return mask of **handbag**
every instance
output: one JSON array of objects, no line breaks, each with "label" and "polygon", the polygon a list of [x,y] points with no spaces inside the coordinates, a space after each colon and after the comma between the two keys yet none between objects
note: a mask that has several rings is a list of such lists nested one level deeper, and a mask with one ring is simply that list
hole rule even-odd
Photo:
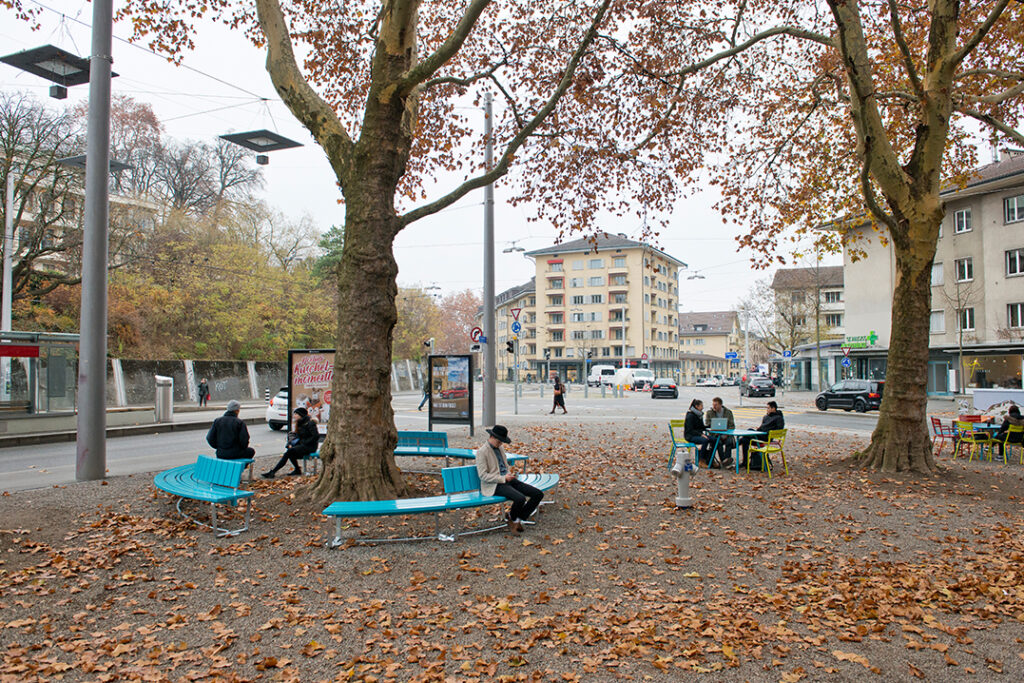
[{"label": "handbag", "polygon": [[300,443],[300,439],[298,435],[293,432],[288,434],[287,443],[288,447],[297,447]]}]

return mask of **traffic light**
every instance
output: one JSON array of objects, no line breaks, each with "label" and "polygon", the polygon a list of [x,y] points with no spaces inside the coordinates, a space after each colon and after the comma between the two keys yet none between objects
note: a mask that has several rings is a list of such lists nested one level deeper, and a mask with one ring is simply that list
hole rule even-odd
[{"label": "traffic light", "polygon": [[544,358],[545,360],[549,360],[550,358],[550,349],[545,349],[544,352]]},{"label": "traffic light", "polygon": [[506,347],[508,352],[510,353],[514,353],[514,341],[510,340],[506,342]]},{"label": "traffic light", "polygon": [[592,359],[593,355],[593,351],[591,350],[587,350],[587,360]]}]

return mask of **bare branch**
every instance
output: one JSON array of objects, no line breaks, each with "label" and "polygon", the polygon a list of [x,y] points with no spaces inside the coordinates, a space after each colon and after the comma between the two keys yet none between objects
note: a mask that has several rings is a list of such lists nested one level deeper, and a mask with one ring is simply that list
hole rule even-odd
[{"label": "bare branch", "polygon": [[692,64],[681,69],[656,76],[661,77],[686,76],[704,69],[724,59],[734,56],[767,39],[775,36],[784,35],[818,43],[831,48],[836,46],[828,36],[792,26],[778,26],[758,33],[742,43],[717,53],[699,62]]},{"label": "bare branch", "polygon": [[278,0],[257,0],[258,21],[267,40],[267,55],[266,68],[278,93],[293,114],[311,133],[328,155],[333,165],[339,163],[347,167],[352,153],[353,143],[333,109],[313,89],[304,78],[297,64],[288,27]]},{"label": "bare branch", "polygon": [[473,190],[486,186],[506,174],[514,156],[527,140],[554,110],[559,101],[571,85],[580,61],[589,49],[613,0],[603,0],[589,28],[567,64],[563,75],[556,88],[542,107],[507,145],[501,157],[493,169],[467,181],[451,192],[435,201],[408,212],[399,218],[399,230],[417,220],[449,206]]},{"label": "bare branch", "polygon": [[991,104],[1001,104],[1012,98],[1014,98],[1024,92],[1024,82],[1007,89],[1001,92],[990,95],[965,98],[975,102]]},{"label": "bare branch", "polygon": [[449,37],[431,54],[411,68],[403,77],[398,85],[398,94],[403,97],[411,93],[413,89],[427,81],[459,51],[486,7],[490,4],[491,0],[472,0]]},{"label": "bare branch", "polygon": [[438,85],[447,84],[467,87],[480,80],[492,78],[496,71],[503,66],[507,65],[507,55],[501,60],[493,64],[486,70],[463,78],[451,76],[434,78],[427,81],[423,87],[426,89]]}]

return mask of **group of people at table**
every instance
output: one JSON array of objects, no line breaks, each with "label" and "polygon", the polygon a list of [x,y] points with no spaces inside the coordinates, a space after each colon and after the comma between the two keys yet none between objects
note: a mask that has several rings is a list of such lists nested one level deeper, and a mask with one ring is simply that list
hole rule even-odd
[{"label": "group of people at table", "polygon": [[[774,400],[767,403],[765,416],[759,426],[751,430],[737,430],[732,411],[725,406],[721,398],[715,396],[712,400],[711,408],[705,412],[703,402],[699,399],[693,399],[685,416],[684,439],[698,448],[698,462],[703,466],[727,468],[734,463],[732,452],[737,444],[742,452],[742,460],[738,467],[746,467],[750,441],[766,441],[770,431],[785,429],[784,416]],[[716,447],[719,455],[717,464],[714,458]]]},{"label": "group of people at table", "polygon": [[1007,445],[1021,445],[1024,435],[1018,430],[1011,431],[1009,427],[1017,427],[1024,426],[1024,418],[1021,414],[1020,408],[1016,405],[1011,405],[1001,424],[989,423],[980,423],[973,425],[972,429],[988,430],[988,441],[994,448],[998,457],[1004,457],[1004,451]]}]

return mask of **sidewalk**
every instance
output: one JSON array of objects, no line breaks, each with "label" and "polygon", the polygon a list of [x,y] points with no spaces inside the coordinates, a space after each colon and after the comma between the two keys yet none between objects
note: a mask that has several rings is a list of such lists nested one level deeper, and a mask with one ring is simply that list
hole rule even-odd
[{"label": "sidewalk", "polygon": [[[207,429],[215,419],[225,412],[226,405],[215,405],[202,409],[192,405],[180,407],[176,405],[171,423],[158,423],[150,422],[119,426],[107,426],[107,438],[190,430]],[[75,441],[78,430],[62,430],[60,431],[47,431],[23,434],[0,435],[0,448],[17,446]],[[261,401],[243,402],[239,417],[249,425],[264,423],[266,417],[266,404]],[[140,415],[152,414],[140,411]],[[108,413],[114,410],[108,408]]]}]

